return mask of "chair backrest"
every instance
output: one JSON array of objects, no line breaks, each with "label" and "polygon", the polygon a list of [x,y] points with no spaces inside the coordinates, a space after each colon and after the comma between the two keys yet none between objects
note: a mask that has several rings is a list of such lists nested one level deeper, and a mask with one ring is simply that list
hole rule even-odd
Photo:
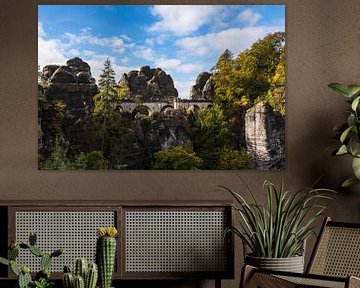
[{"label": "chair backrest", "polygon": [[353,276],[360,277],[360,223],[353,223],[333,222],[330,218],[326,218],[322,228],[312,256],[311,257],[307,271],[307,273],[322,275],[337,276]]}]

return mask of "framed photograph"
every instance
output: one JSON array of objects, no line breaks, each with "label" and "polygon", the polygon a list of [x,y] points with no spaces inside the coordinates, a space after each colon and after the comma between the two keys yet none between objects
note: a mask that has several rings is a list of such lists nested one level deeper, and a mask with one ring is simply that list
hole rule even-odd
[{"label": "framed photograph", "polygon": [[276,170],[285,169],[285,5],[38,5],[38,121],[39,125],[38,144],[38,169],[45,170],[235,170],[245,169]]}]

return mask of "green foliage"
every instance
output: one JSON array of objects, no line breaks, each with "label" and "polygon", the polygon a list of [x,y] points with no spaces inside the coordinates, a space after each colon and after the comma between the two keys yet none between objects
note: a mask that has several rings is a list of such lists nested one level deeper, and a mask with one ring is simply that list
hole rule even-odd
[{"label": "green foliage", "polygon": [[107,95],[114,94],[112,93],[116,92],[115,88],[116,84],[115,79],[115,73],[111,65],[111,62],[109,58],[106,59],[104,63],[104,68],[102,69],[102,73],[98,81],[98,86],[101,92],[103,92]]},{"label": "green foliage", "polygon": [[279,113],[280,115],[285,116],[285,52],[284,47],[280,51],[280,60],[276,67],[275,73],[271,80],[270,88],[267,94],[266,99],[270,106],[272,106],[275,112]]},{"label": "green foliage", "polygon": [[203,162],[201,158],[197,156],[195,152],[194,152],[189,149],[187,149],[183,146],[176,146],[166,151],[165,150],[154,153],[155,162],[152,169],[167,170],[192,170],[201,169]]},{"label": "green foliage", "polygon": [[104,67],[98,81],[99,93],[94,96],[94,101],[93,118],[98,132],[101,138],[101,151],[105,154],[108,152],[111,139],[108,138],[114,133],[114,129],[116,130],[119,125],[120,117],[119,108],[121,104],[121,97],[123,96],[118,93],[115,81],[115,73],[112,67],[109,59],[107,59],[104,64]]},{"label": "green foliage", "polygon": [[117,91],[119,99],[129,99],[130,97],[130,91],[128,87],[118,86],[117,87]]},{"label": "green foliage", "polygon": [[224,147],[221,151],[219,155],[218,165],[218,169],[227,170],[232,170],[249,169],[253,168],[253,166],[251,160],[249,156],[245,151],[239,150],[231,149]]},{"label": "green foliage", "polygon": [[270,93],[269,97],[270,105],[279,110],[285,115],[285,107],[279,99],[279,95],[273,95],[276,87],[284,87],[285,79],[285,35],[282,31],[276,33],[270,34],[254,43],[250,48],[242,52],[234,58],[229,50],[226,50],[219,58],[216,64],[214,76],[215,88],[215,97],[214,101],[218,103],[227,103],[226,113],[232,116],[239,106],[244,108],[252,106],[257,98],[264,97]]},{"label": "green foliage", "polygon": [[104,157],[101,151],[91,151],[93,152],[85,153],[81,152],[80,154],[75,157],[73,165],[74,169],[85,170],[104,170],[108,169],[109,165],[109,163]]},{"label": "green foliage", "polygon": [[261,205],[255,198],[253,193],[247,185],[243,182],[247,194],[251,197],[251,201],[247,201],[240,194],[224,186],[219,186],[224,190],[230,193],[236,201],[234,208],[239,214],[241,220],[239,221],[240,227],[229,227],[226,232],[231,232],[240,237],[247,246],[251,249],[253,256],[271,258],[284,258],[296,256],[301,254],[304,241],[310,237],[316,226],[314,223],[324,212],[326,207],[318,204],[319,200],[330,199],[334,191],[327,189],[323,189],[305,188],[295,193],[290,193],[290,191],[284,191],[283,183],[279,189],[267,179],[264,183],[268,201],[266,206]]},{"label": "green foliage", "polygon": [[336,155],[343,155],[348,154],[353,157],[352,164],[353,172],[355,177],[352,177],[343,182],[342,187],[348,187],[352,185],[360,183],[360,116],[359,112],[360,108],[359,106],[360,96],[360,85],[346,85],[338,83],[332,83],[328,85],[328,86],[335,91],[341,95],[346,97],[351,109],[349,110],[346,122],[339,125],[334,128],[340,141],[339,145],[340,145],[334,153]]},{"label": "green foliage", "polygon": [[218,164],[218,160],[220,152],[225,146],[231,146],[234,140],[234,136],[230,129],[229,124],[224,114],[222,107],[218,104],[214,104],[214,106],[204,110],[200,114],[195,124],[196,126],[196,130],[194,142],[194,150],[203,160],[205,169],[217,169]]},{"label": "green foliage", "polygon": [[[39,249],[36,245],[36,240],[37,238],[35,233],[30,233],[29,239],[29,243],[20,242],[18,243],[12,243],[8,253],[9,259],[7,259],[0,257],[0,264],[3,264],[9,266],[14,274],[18,277],[18,284],[19,288],[48,288],[53,286],[53,282],[50,279],[50,274],[51,274],[49,270],[51,263],[53,257],[57,257],[63,254],[63,249],[56,249],[52,254],[45,253]],[[33,281],[31,276],[29,267],[25,265],[20,267],[16,262],[16,260],[19,254],[19,249],[27,250],[34,255],[41,258],[40,264],[41,270],[35,275],[35,279]]]},{"label": "green foliage", "polygon": [[55,284],[54,282],[50,282],[47,280],[43,278],[39,279],[41,280],[35,281],[33,283],[33,287],[36,288],[50,288],[54,286]]},{"label": "green foliage", "polygon": [[67,158],[66,151],[61,145],[60,143],[60,139],[56,137],[55,144],[53,150],[48,158],[42,161],[40,161],[39,165],[42,170],[71,170],[72,168],[71,162],[69,158]]}]

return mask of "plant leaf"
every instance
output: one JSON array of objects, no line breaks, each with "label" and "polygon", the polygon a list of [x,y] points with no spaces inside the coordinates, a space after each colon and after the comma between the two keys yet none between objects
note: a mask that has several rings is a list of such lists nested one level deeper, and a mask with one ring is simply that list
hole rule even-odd
[{"label": "plant leaf", "polygon": [[329,86],[328,87],[332,89],[343,96],[344,96],[350,99],[351,95],[348,89],[348,86],[340,83],[331,83],[327,85]]},{"label": "plant leaf", "polygon": [[2,257],[0,257],[0,263],[5,265],[9,265],[9,260]]},{"label": "plant leaf", "polygon": [[351,115],[350,113],[347,119],[347,123],[349,127],[351,126],[355,126],[356,122],[356,117],[355,115],[351,113]]},{"label": "plant leaf", "polygon": [[348,91],[351,96],[353,96],[357,95],[360,91],[360,85],[348,85],[347,88]]},{"label": "plant leaf", "polygon": [[354,177],[350,178],[343,182],[342,186],[343,188],[347,188],[353,185],[360,183],[360,180]]},{"label": "plant leaf", "polygon": [[353,127],[351,127],[353,126],[349,127],[345,130],[343,131],[340,137],[341,144],[342,142],[343,144],[346,139],[349,133]]},{"label": "plant leaf", "polygon": [[356,178],[360,180],[360,158],[354,157],[352,164],[352,166],[354,173],[356,177]]},{"label": "plant leaf", "polygon": [[335,155],[343,155],[348,153],[348,149],[347,149],[346,145],[342,145],[338,150]]},{"label": "plant leaf", "polygon": [[356,97],[352,102],[351,107],[353,111],[356,111],[359,104],[360,98],[360,96]]}]

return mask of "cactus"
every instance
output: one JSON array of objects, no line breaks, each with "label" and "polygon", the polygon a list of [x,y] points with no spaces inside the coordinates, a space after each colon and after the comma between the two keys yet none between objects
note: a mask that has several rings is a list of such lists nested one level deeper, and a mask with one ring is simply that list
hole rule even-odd
[{"label": "cactus", "polygon": [[84,280],[85,278],[86,273],[88,266],[88,264],[87,259],[83,258],[78,258],[75,262],[74,270],[74,274],[77,276],[81,276]]},{"label": "cactus", "polygon": [[[92,263],[86,264],[88,263],[87,259],[83,258],[77,258],[74,264],[74,273],[71,273],[71,270],[69,266],[64,266],[63,280],[63,284],[64,288],[78,288],[74,285],[76,280],[78,286],[84,285],[83,288],[95,288],[96,286],[98,275],[98,269],[96,263]],[[80,277],[82,279],[83,285],[81,282]]]},{"label": "cactus", "polygon": [[9,260],[13,260],[15,261],[19,254],[19,246],[16,245],[16,246],[8,251],[8,254]]},{"label": "cactus", "polygon": [[85,288],[85,285],[84,280],[82,276],[77,275],[77,276],[74,277],[73,286],[75,288]]},{"label": "cactus", "polygon": [[64,250],[62,249],[59,249],[55,250],[55,251],[51,253],[51,257],[57,257],[64,253]]},{"label": "cactus", "polygon": [[[59,256],[63,253],[63,249],[59,249],[50,254],[45,253],[35,246],[37,237],[35,233],[30,233],[29,240],[29,244],[23,242],[17,243],[15,241],[11,241],[8,253],[8,259],[0,257],[0,263],[9,266],[12,271],[18,278],[18,284],[19,288],[38,287],[43,287],[38,285],[42,283],[51,285],[50,278],[50,273],[49,268],[53,257]],[[19,267],[16,262],[20,249],[28,250],[29,252],[38,257],[41,257],[41,264],[40,262],[41,270],[35,275],[35,281],[32,280],[29,267],[25,266]]]},{"label": "cactus", "polygon": [[111,286],[112,276],[114,269],[116,254],[116,238],[117,232],[116,228],[112,227],[108,227],[106,228],[98,228],[97,233],[99,237],[97,240],[96,255],[96,259],[99,270],[99,283],[100,288],[110,288]]},{"label": "cactus", "polygon": [[44,253],[42,257],[41,258],[41,264],[40,262],[41,269],[49,269],[52,261],[52,258],[50,254]]},{"label": "cactus", "polygon": [[0,263],[8,266],[10,263],[8,259],[1,257],[0,258]]},{"label": "cactus", "polygon": [[[27,266],[26,268],[28,269],[22,269],[22,270],[19,275],[18,282],[18,284],[19,288],[28,288],[32,282],[32,280],[31,276],[29,272],[29,268]],[[27,272],[25,271],[23,270],[27,270]]]},{"label": "cactus", "polygon": [[35,246],[31,246],[28,248],[30,252],[34,255],[38,257],[42,257],[44,253],[37,247]]},{"label": "cactus", "polygon": [[73,288],[74,286],[74,277],[72,273],[66,272],[68,273],[64,273],[62,278],[63,282],[63,287],[66,288]]},{"label": "cactus", "polygon": [[9,263],[11,269],[13,273],[17,276],[19,276],[20,272],[21,272],[19,267],[17,266],[15,261],[13,260],[12,259]]},{"label": "cactus", "polygon": [[29,236],[29,243],[31,246],[35,246],[37,241],[37,237],[36,233],[32,232],[31,232]]},{"label": "cactus", "polygon": [[85,284],[85,288],[95,288],[96,286],[97,281],[98,277],[98,267],[96,263],[89,263],[87,273],[86,271]]},{"label": "cactus", "polygon": [[49,279],[51,274],[48,268],[45,268],[41,270],[35,275],[35,280],[36,280],[40,281],[43,277],[43,279],[47,279],[47,280]]}]

